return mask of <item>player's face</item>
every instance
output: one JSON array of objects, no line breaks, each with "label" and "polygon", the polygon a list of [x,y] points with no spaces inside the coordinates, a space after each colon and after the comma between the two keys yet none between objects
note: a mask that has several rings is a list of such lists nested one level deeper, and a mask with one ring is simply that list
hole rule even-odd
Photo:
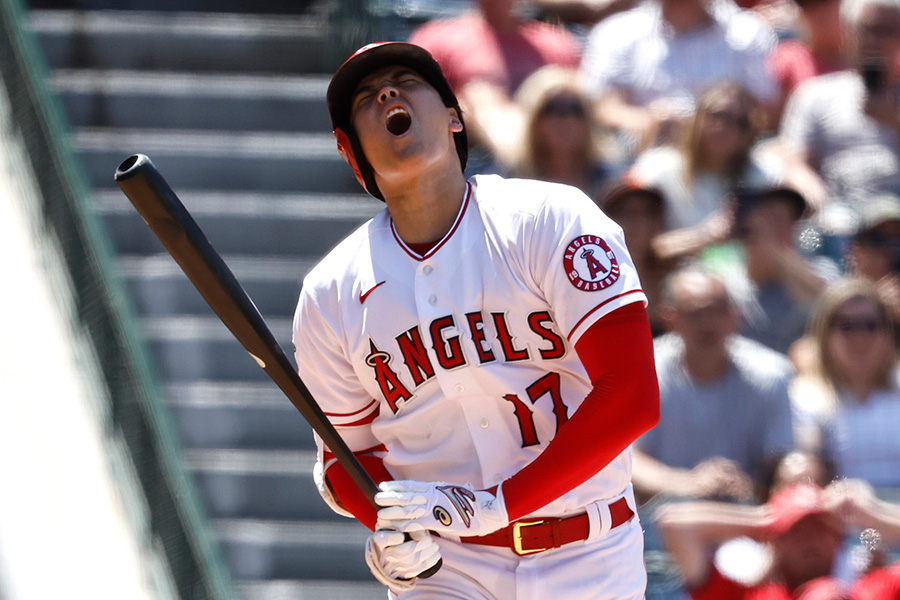
[{"label": "player's face", "polygon": [[354,95],[351,111],[351,120],[365,155],[375,171],[379,186],[394,179],[401,179],[421,172],[431,165],[446,161],[451,158],[459,163],[452,134],[463,129],[454,109],[446,107],[439,95],[418,73],[407,67],[391,66],[375,71],[361,81]]}]

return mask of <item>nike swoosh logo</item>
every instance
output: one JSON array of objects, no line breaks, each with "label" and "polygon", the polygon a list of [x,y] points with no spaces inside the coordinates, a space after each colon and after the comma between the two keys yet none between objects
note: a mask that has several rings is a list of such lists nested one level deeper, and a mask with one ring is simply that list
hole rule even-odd
[{"label": "nike swoosh logo", "polygon": [[368,290],[364,292],[360,291],[360,296],[359,298],[360,304],[363,304],[371,293],[377,288],[385,283],[387,281],[382,281],[374,286]]}]

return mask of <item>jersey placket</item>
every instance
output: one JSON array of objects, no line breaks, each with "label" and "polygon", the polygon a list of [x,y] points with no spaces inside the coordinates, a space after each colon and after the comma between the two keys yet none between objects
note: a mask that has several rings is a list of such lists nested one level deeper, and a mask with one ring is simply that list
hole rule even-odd
[{"label": "jersey placket", "polygon": [[[464,252],[473,252],[465,234],[465,223],[460,228],[439,252],[424,259],[416,267],[414,278],[414,294],[419,321],[423,328],[431,329],[432,324],[452,318],[452,325],[440,328],[440,335],[429,335],[434,345],[429,350],[435,369],[435,377],[445,401],[455,402],[465,415],[466,425],[476,452],[478,465],[472,465],[472,482],[478,485],[494,485],[502,469],[508,469],[508,454],[505,447],[498,446],[498,435],[502,439],[499,444],[506,444],[512,441],[502,410],[502,393],[488,395],[476,376],[479,369],[490,367],[478,363],[474,342],[464,323],[465,301],[455,296],[454,291],[459,292],[466,287],[459,279],[467,276],[457,270],[458,263],[454,258]],[[437,353],[441,352],[445,360],[449,358],[450,367],[446,368]]]}]

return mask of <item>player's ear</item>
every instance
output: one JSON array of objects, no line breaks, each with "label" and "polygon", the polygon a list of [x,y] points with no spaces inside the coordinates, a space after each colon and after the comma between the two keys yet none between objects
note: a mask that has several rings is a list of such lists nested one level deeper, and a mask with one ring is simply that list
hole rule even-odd
[{"label": "player's ear", "polygon": [[464,127],[462,122],[455,108],[449,108],[450,120],[449,119],[450,131],[453,133],[458,133],[462,131]]}]

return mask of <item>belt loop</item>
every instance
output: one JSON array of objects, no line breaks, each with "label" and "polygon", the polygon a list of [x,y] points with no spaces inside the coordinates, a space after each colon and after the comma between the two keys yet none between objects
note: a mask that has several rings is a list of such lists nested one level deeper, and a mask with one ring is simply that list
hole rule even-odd
[{"label": "belt loop", "polygon": [[636,501],[634,494],[633,484],[629,483],[625,490],[623,495],[625,498],[628,505],[631,509],[634,514],[634,518],[638,518],[638,509]]},{"label": "belt loop", "polygon": [[[585,506],[589,521],[589,533],[587,541],[593,541],[601,538],[601,532],[603,528],[603,521],[601,503],[597,502],[591,502]],[[606,515],[609,516],[608,510]]]},{"label": "belt loop", "polygon": [[612,518],[608,501],[596,502],[601,519],[601,526],[598,532],[598,540],[606,537],[610,530],[612,525]]}]

